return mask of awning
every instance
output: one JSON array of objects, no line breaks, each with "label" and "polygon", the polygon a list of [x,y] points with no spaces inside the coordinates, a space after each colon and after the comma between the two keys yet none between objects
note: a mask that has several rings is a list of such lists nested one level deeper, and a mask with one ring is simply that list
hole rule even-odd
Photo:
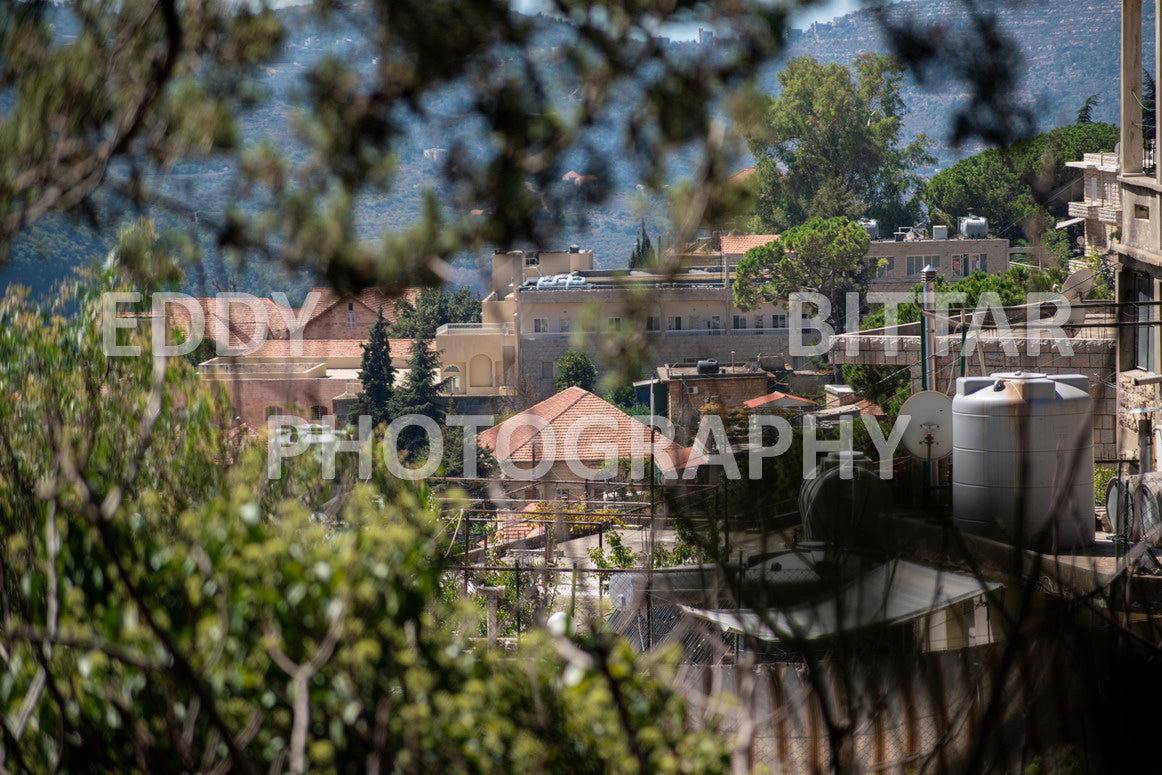
[{"label": "awning", "polygon": [[725,609],[704,609],[682,606],[685,613],[718,625],[725,631],[741,633],[764,641],[812,640],[877,625],[892,625],[909,621],[1001,587],[999,583],[981,581],[974,577],[902,560],[895,560],[874,569],[849,585],[835,596],[815,604],[785,611],[770,609],[762,616],[752,611]]},{"label": "awning", "polygon": [[1083,222],[1085,219],[1081,217],[1076,217],[1055,223],[1055,229],[1059,230]]}]

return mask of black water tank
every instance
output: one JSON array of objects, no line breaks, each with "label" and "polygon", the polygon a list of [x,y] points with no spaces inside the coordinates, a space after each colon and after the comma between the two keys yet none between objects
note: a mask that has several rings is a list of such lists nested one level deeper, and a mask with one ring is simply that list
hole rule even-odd
[{"label": "black water tank", "polygon": [[716,359],[706,359],[704,360],[699,360],[696,365],[696,370],[698,374],[717,374],[719,371],[718,363]]}]

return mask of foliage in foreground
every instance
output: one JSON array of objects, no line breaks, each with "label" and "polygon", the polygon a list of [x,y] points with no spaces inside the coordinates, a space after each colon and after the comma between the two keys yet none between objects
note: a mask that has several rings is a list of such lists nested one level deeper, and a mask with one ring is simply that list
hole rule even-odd
[{"label": "foliage in foreground", "polygon": [[612,771],[713,772],[725,770],[725,748],[712,733],[693,731],[679,698],[642,668],[625,644],[601,634],[554,640],[534,632],[516,660],[482,649],[465,638],[477,628],[468,607],[443,592],[442,540],[425,491],[383,479],[381,460],[371,481],[353,482],[349,465],[332,481],[322,480],[316,461],[305,456],[268,481],[260,446],[234,443],[218,428],[223,405],[196,383],[186,360],[152,361],[145,338],[132,335],[142,357],[105,357],[93,302],[71,320],[10,294],[0,305],[0,534],[3,545],[0,714],[4,768],[37,771],[363,771]]}]

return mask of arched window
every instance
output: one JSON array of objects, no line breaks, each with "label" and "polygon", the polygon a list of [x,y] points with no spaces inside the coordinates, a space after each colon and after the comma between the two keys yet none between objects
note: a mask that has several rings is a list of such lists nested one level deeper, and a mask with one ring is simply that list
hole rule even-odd
[{"label": "arched window", "polygon": [[493,385],[493,367],[492,360],[486,355],[480,354],[472,358],[469,364],[469,386],[474,387],[488,387]]},{"label": "arched window", "polygon": [[444,388],[447,392],[452,394],[461,393],[463,389],[462,385],[461,370],[456,366],[446,366],[443,373]]}]

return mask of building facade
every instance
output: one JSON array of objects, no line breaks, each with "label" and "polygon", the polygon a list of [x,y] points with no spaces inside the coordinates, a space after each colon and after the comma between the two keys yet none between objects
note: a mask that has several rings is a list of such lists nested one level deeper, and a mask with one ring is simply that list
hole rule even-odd
[{"label": "building facade", "polygon": [[[1129,411],[1159,406],[1158,376],[1160,357],[1156,320],[1162,272],[1162,170],[1155,164],[1153,150],[1143,137],[1142,84],[1142,0],[1122,0],[1120,83],[1120,139],[1118,153],[1118,200],[1121,207],[1119,224],[1112,236],[1112,246],[1117,255],[1116,298],[1120,303],[1117,366],[1119,458],[1137,459],[1137,425],[1139,417]],[[1162,58],[1157,58],[1148,69],[1155,77],[1162,75]]]},{"label": "building facade", "polygon": [[442,353],[443,374],[455,396],[501,396],[519,393],[538,399],[555,392],[556,362],[569,348],[596,354],[601,337],[619,331],[639,332],[653,357],[645,368],[712,358],[725,362],[787,357],[787,314],[782,304],[764,303],[749,311],[733,306],[733,275],[720,251],[674,256],[674,265],[664,272],[593,269],[593,252],[573,247],[567,251],[501,252],[493,254],[489,292],[482,304],[482,323],[442,326],[437,332],[437,344]]},{"label": "building facade", "polygon": [[913,239],[900,240],[872,240],[865,260],[875,267],[870,291],[896,292],[910,290],[920,282],[920,272],[929,264],[951,283],[977,271],[999,273],[1009,270],[1011,250],[1007,239]]},{"label": "building facade", "polygon": [[1085,231],[1081,246],[1087,251],[1096,250],[1102,254],[1113,249],[1114,236],[1121,227],[1121,198],[1118,177],[1119,168],[1117,153],[1085,153],[1081,161],[1066,162],[1066,166],[1082,170],[1083,200],[1068,203],[1068,213],[1071,219],[1082,219]]}]

